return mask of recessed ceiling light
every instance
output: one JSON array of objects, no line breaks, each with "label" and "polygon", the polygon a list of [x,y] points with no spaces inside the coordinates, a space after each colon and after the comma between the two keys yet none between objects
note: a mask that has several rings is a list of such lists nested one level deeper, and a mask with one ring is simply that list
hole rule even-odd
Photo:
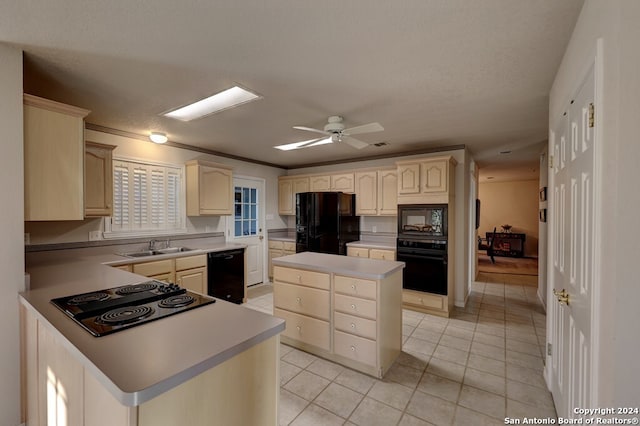
[{"label": "recessed ceiling light", "polygon": [[262,98],[263,97],[238,86],[233,87],[191,104],[163,114],[163,115],[183,121],[190,121],[228,109]]},{"label": "recessed ceiling light", "polygon": [[332,143],[332,137],[327,137],[329,138],[322,139],[314,143],[307,145],[306,144],[316,139],[314,139],[286,144],[284,145],[274,146],[274,148],[285,151],[292,150],[304,147],[308,147]]},{"label": "recessed ceiling light", "polygon": [[151,132],[149,137],[151,141],[158,144],[162,144],[167,142],[168,141],[168,137],[165,133],[157,132]]}]

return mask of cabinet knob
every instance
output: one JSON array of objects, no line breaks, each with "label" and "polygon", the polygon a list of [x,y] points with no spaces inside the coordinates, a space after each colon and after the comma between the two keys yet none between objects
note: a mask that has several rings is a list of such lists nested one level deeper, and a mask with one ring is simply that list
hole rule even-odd
[{"label": "cabinet knob", "polygon": [[356,289],[356,288],[355,284],[352,284],[351,287],[351,289],[355,291]]},{"label": "cabinet knob", "polygon": [[420,298],[419,301],[421,303],[423,303],[423,298]]},{"label": "cabinet knob", "polygon": [[356,309],[356,305],[355,304],[351,304],[351,308],[355,310]]},{"label": "cabinet knob", "polygon": [[299,305],[301,302],[301,298],[299,297],[297,297],[296,300]]},{"label": "cabinet knob", "polygon": [[299,274],[297,277],[298,282],[301,282],[301,277]]},{"label": "cabinet knob", "polygon": [[300,326],[296,326],[297,331],[300,332],[301,331],[301,327]]},{"label": "cabinet knob", "polygon": [[356,325],[353,323],[351,323],[351,328],[354,329],[356,328]]},{"label": "cabinet knob", "polygon": [[351,346],[350,348],[352,352],[355,352],[356,349],[355,346]]}]

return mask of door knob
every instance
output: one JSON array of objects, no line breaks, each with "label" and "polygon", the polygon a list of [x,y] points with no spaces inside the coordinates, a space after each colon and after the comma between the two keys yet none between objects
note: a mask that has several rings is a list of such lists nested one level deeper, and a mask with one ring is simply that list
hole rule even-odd
[{"label": "door knob", "polygon": [[260,235],[259,238],[259,239],[261,242],[264,238],[264,236]]},{"label": "door knob", "polygon": [[565,289],[560,290],[562,291],[558,291],[555,289],[553,289],[553,294],[556,296],[559,303],[569,305],[569,293],[567,293]]}]

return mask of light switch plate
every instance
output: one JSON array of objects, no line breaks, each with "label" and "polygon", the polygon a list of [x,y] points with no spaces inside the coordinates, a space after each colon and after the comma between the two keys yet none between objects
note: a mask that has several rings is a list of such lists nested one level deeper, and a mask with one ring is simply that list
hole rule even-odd
[{"label": "light switch plate", "polygon": [[101,231],[90,231],[89,234],[89,241],[94,241],[101,240]]},{"label": "light switch plate", "polygon": [[377,233],[377,226],[372,226],[372,231],[373,233]]}]

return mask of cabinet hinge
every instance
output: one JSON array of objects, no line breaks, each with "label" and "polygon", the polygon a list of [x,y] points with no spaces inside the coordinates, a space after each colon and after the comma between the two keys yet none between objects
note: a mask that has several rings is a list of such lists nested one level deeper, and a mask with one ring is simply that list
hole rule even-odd
[{"label": "cabinet hinge", "polygon": [[549,168],[552,169],[553,167],[553,162],[554,158],[553,155],[549,155]]},{"label": "cabinet hinge", "polygon": [[552,345],[551,343],[547,343],[547,354],[548,356],[552,356]]},{"label": "cabinet hinge", "polygon": [[595,104],[591,103],[589,105],[589,119],[588,126],[589,128],[593,128],[594,126],[594,114],[595,116],[594,109],[594,105]]}]

